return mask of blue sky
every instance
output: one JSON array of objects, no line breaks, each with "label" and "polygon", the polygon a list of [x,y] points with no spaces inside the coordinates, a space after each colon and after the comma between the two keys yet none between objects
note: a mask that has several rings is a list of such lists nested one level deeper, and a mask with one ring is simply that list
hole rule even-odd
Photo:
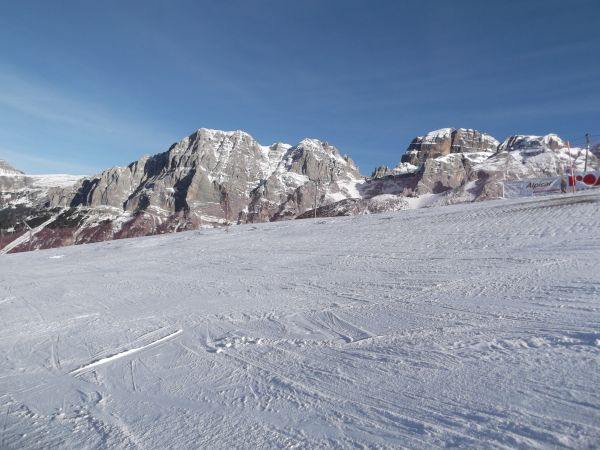
[{"label": "blue sky", "polygon": [[87,174],[166,150],[169,145],[201,127],[249,131],[260,143],[285,142],[293,144],[305,137],[323,138],[351,156],[366,175],[378,164],[395,165],[413,137],[441,127],[469,127],[488,132],[500,140],[513,133],[544,134],[554,131],[571,140],[581,140],[586,131],[600,135],[600,6],[598,0],[458,1],[251,0],[203,1],[28,1],[1,2],[0,8],[0,157],[30,173],[59,172]]}]

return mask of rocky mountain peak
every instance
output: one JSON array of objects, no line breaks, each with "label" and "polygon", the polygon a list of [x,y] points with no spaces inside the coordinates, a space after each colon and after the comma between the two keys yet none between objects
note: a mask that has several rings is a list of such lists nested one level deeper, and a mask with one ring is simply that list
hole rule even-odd
[{"label": "rocky mountain peak", "polygon": [[[304,139],[295,146],[279,143],[264,147],[248,133],[241,131],[224,131],[202,128],[174,144],[166,151],[150,157],[146,156],[125,167],[114,167],[84,180],[71,192],[59,192],[50,199],[55,206],[82,206],[87,207],[110,206],[131,213],[151,210],[159,214],[183,211],[194,212],[208,221],[237,218],[243,213],[245,220],[265,220],[281,209],[283,202],[288,208],[302,212],[309,206],[308,200],[315,195],[307,193],[316,186],[325,186],[329,196],[323,201],[331,201],[356,195],[353,184],[361,179],[358,169],[352,160],[342,155],[335,147],[316,139]],[[252,217],[247,211],[258,209],[263,212]],[[288,198],[294,192],[296,197]]]},{"label": "rocky mountain peak", "polygon": [[261,145],[249,133],[201,128],[154,156],[144,156],[125,167],[113,167],[91,177],[43,176],[2,176],[2,173],[22,174],[5,162],[0,162],[0,228],[16,230],[16,236],[25,232],[24,220],[42,223],[52,219],[53,223],[36,236],[32,249],[192,229],[208,224],[247,223],[328,215],[360,214],[499,197],[503,180],[557,176],[572,164],[575,170],[600,167],[598,159],[578,149],[567,151],[565,142],[557,135],[536,136],[514,135],[500,144],[491,136],[473,129],[444,127],[413,139],[401,161],[393,170],[381,165],[369,178],[363,178],[354,162],[329,143],[315,139],[304,139],[294,146],[281,143]]},{"label": "rocky mountain peak", "polygon": [[495,152],[499,144],[497,140],[490,135],[473,129],[459,128],[445,128],[432,131],[423,136],[419,136],[413,139],[402,158],[400,163],[409,163],[413,165],[417,165],[428,159],[435,158],[453,153]]},{"label": "rocky mountain peak", "polygon": [[544,136],[524,135],[513,135],[507,138],[498,148],[498,152],[512,151],[531,152],[555,151],[567,147],[566,142],[556,134],[548,134]]},{"label": "rocky mountain peak", "polygon": [[384,165],[380,165],[374,169],[370,177],[374,179],[379,178],[384,178],[384,177],[392,175],[394,173],[388,166]]},{"label": "rocky mountain peak", "polygon": [[300,143],[295,146],[290,148],[285,156],[286,170],[307,176],[309,180],[321,183],[327,183],[342,179],[360,179],[360,174],[358,168],[354,162],[347,155],[342,156],[338,149],[328,143],[315,139],[303,139]]}]

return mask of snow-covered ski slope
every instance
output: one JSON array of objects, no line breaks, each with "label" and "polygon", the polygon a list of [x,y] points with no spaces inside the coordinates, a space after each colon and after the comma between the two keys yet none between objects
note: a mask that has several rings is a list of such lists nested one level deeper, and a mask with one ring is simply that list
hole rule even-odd
[{"label": "snow-covered ski slope", "polygon": [[600,444],[600,191],[574,195],[479,203],[375,215],[259,224],[119,241],[0,256],[0,448],[258,448],[281,447],[318,448],[426,448],[450,446],[488,448],[597,448]]}]

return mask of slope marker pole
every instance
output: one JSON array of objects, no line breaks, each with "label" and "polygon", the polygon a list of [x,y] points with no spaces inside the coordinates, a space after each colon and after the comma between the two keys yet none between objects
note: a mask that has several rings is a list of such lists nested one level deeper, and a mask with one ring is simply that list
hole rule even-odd
[{"label": "slope marker pole", "polygon": [[572,193],[575,194],[576,192],[576,185],[575,187],[576,182],[574,174],[573,163],[571,152],[570,142],[568,140],[567,142],[567,146],[569,154],[570,170],[571,174],[572,186]]},{"label": "slope marker pole", "polygon": [[317,200],[318,194],[319,182],[317,181],[315,181],[315,188],[314,207],[314,217],[316,220],[317,216]]},{"label": "slope marker pole", "polygon": [[588,133],[585,134],[586,142],[586,151],[585,160],[584,173],[587,172],[588,156],[588,155],[590,151],[590,134]]}]

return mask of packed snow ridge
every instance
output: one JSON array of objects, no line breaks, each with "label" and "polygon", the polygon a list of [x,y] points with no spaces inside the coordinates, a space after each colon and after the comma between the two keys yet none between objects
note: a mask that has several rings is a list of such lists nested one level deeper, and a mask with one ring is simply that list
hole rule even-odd
[{"label": "packed snow ridge", "polygon": [[597,269],[600,265],[600,191],[589,191],[574,195],[475,203],[363,216],[324,218],[202,230],[2,256],[0,264],[0,448],[404,448],[596,448],[600,440],[600,291]]}]

